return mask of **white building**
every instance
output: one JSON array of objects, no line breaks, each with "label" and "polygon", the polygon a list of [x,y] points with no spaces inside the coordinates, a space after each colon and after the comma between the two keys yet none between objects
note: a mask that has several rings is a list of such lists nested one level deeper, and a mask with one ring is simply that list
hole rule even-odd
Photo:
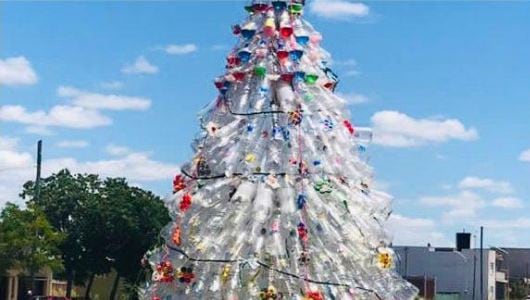
[{"label": "white building", "polygon": [[407,246],[393,246],[398,258],[396,262],[396,271],[406,278],[417,277],[429,278],[434,280],[436,299],[454,299],[475,300],[482,299],[495,300],[507,299],[508,287],[508,279],[502,253],[498,250],[488,249],[483,249],[482,298],[481,298],[480,249],[464,249],[460,251],[450,248],[442,248]]}]

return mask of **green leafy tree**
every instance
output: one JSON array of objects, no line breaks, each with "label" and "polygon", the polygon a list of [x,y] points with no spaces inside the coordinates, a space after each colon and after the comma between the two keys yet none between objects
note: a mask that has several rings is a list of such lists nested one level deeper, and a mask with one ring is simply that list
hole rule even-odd
[{"label": "green leafy tree", "polygon": [[67,283],[66,297],[71,297],[71,293],[74,281],[81,282],[85,280],[88,274],[86,270],[89,263],[86,251],[82,243],[83,232],[84,233],[92,229],[84,227],[87,223],[84,219],[84,214],[87,204],[91,201],[96,201],[94,198],[98,197],[98,190],[101,183],[97,175],[73,175],[67,170],[62,170],[52,176],[42,179],[40,187],[40,195],[37,199],[35,196],[35,183],[31,180],[24,185],[21,195],[27,201],[28,205],[36,207],[42,210],[52,225],[66,237],[59,247],[61,251],[62,255]]},{"label": "green leafy tree", "polygon": [[65,266],[65,276],[67,280],[67,297],[70,297],[73,282],[87,282],[85,298],[89,298],[93,280],[96,275],[109,273],[111,269],[115,269],[117,273],[110,298],[114,299],[121,278],[133,288],[143,272],[140,262],[145,252],[156,245],[161,228],[170,221],[169,215],[160,198],[152,193],[136,187],[129,186],[124,178],[109,178],[103,181],[96,175],[73,175],[67,170],[63,170],[41,181],[40,197],[35,198],[33,182],[25,183],[22,195],[28,203],[42,209],[54,227],[59,231],[65,234],[66,238],[60,246]]},{"label": "green leafy tree", "polygon": [[22,269],[31,278],[30,287],[32,289],[34,277],[40,270],[47,267],[55,271],[62,269],[62,261],[60,255],[59,245],[63,240],[63,235],[56,231],[53,226],[49,223],[44,213],[37,208],[31,206],[23,210],[13,204],[8,203],[0,215],[0,252],[2,257],[1,261],[5,261],[4,255],[9,256],[5,265],[6,269],[10,267],[16,267]]},{"label": "green leafy tree", "polygon": [[117,273],[111,294],[111,300],[115,297],[120,278],[130,285],[136,284],[144,270],[141,265],[141,259],[148,250],[157,244],[160,230],[170,221],[168,212],[160,198],[152,193],[136,187],[130,187],[124,178],[108,178],[104,183],[102,205],[105,209],[102,213],[105,219],[108,242],[108,252],[113,262],[113,267]]},{"label": "green leafy tree", "polygon": [[515,281],[510,281],[510,299],[526,299],[530,294],[530,286],[527,284],[522,280],[513,280]]}]

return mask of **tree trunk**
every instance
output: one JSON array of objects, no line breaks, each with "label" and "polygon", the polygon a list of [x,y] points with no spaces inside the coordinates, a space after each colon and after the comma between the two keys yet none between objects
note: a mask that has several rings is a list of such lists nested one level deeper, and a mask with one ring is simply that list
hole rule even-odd
[{"label": "tree trunk", "polygon": [[85,294],[85,300],[89,300],[90,298],[90,293],[95,276],[95,273],[91,273],[86,289]]},{"label": "tree trunk", "polygon": [[120,279],[120,275],[117,271],[116,276],[116,277],[113,284],[112,289],[109,300],[115,300],[116,295]]},{"label": "tree trunk", "polygon": [[66,298],[69,299],[71,298],[72,289],[73,285],[73,280],[74,276],[73,275],[73,271],[71,268],[67,268],[66,271],[67,281],[66,294]]}]

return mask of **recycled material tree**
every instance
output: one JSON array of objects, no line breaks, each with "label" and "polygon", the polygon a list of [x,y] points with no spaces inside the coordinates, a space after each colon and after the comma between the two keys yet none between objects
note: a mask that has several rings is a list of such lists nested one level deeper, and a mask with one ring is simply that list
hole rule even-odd
[{"label": "recycled material tree", "polygon": [[216,79],[215,85],[219,90],[219,97],[203,110],[200,117],[202,133],[192,144],[196,153],[192,161],[184,165],[174,181],[174,194],[167,202],[175,220],[161,233],[167,244],[148,255],[153,271],[152,280],[141,294],[141,298],[150,300],[183,299],[225,299],[230,300],[267,299],[409,299],[415,296],[417,290],[392,271],[394,254],[387,246],[389,239],[382,226],[391,212],[389,195],[371,189],[372,170],[363,160],[364,144],[371,136],[370,131],[352,126],[342,100],[333,93],[339,79],[326,65],[330,55],[318,45],[322,37],[301,17],[304,5],[303,1],[253,1],[246,9],[250,14],[243,24],[234,26],[233,31],[240,39],[227,58],[226,74]]}]

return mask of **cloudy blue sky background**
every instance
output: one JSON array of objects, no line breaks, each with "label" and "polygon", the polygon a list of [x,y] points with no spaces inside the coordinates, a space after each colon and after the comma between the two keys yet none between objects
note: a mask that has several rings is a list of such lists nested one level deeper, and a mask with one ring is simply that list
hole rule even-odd
[{"label": "cloudy blue sky background", "polygon": [[[334,56],[334,67],[342,78],[339,90],[349,102],[354,124],[373,127],[376,137],[370,149],[370,160],[376,171],[378,187],[394,195],[394,214],[390,221],[396,244],[417,244],[452,245],[454,232],[463,228],[475,233],[480,225],[486,226],[486,244],[501,246],[530,246],[530,119],[530,2],[369,2],[364,4],[339,0],[328,1],[312,0],[306,10],[306,17],[324,36],[323,46]],[[235,41],[229,27],[244,18],[243,1],[171,1],[167,2],[88,2],[0,3],[0,206],[8,201],[21,203],[17,196],[23,182],[34,177],[36,140],[44,139],[44,174],[66,167],[78,172],[95,172],[107,176],[125,176],[133,183],[164,195],[171,191],[171,177],[178,171],[178,165],[192,155],[189,145],[197,130],[196,112],[217,95],[211,80],[223,72],[224,58]]]}]

